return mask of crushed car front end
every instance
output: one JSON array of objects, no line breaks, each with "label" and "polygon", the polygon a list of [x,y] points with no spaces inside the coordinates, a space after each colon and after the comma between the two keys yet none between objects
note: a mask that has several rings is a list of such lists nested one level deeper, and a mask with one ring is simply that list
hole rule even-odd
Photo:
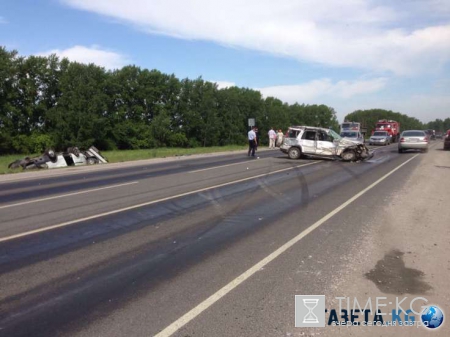
[{"label": "crushed car front end", "polygon": [[356,142],[343,138],[338,142],[336,154],[341,160],[346,161],[361,161],[369,159],[373,157],[373,152],[370,152],[366,145],[361,143]]}]

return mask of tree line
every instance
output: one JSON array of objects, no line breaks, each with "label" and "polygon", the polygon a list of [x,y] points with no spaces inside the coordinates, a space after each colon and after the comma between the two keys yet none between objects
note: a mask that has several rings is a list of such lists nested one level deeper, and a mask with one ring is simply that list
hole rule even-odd
[{"label": "tree line", "polygon": [[35,153],[51,147],[61,151],[70,146],[87,147],[93,144],[101,150],[124,149],[136,149],[160,147],[189,147],[246,144],[246,136],[248,129],[248,118],[255,118],[264,142],[268,130],[273,127],[285,130],[290,125],[303,124],[338,128],[338,123],[333,108],[323,105],[286,104],[274,97],[264,98],[260,92],[252,89],[235,87],[220,89],[216,84],[201,79],[179,79],[173,75],[164,74],[157,70],[150,70],[131,65],[111,71],[93,64],[86,65],[59,58],[55,55],[46,57],[36,56],[22,57],[15,51],[8,51],[3,46],[0,50],[0,153]]},{"label": "tree line", "polygon": [[[159,147],[200,147],[239,144],[245,144],[249,118],[254,118],[262,136],[263,143],[267,141],[267,131],[272,127],[285,131],[289,125],[304,125],[328,127],[338,131],[339,127],[334,108],[324,105],[287,104],[274,97],[263,97],[259,91],[248,88],[232,87],[221,89],[216,84],[201,79],[179,79],[174,75],[165,74],[157,70],[150,70],[131,65],[115,70],[108,70],[93,64],[88,65],[57,58],[56,54],[47,57],[37,56],[22,57],[15,51],[0,47],[0,154],[15,153],[37,153],[49,148],[61,150],[74,145],[83,148],[94,145],[101,150],[154,148]],[[371,128],[377,120],[383,118],[395,119],[402,123],[402,128],[424,128],[423,124],[416,119],[395,112],[377,109],[353,112],[345,117],[349,120],[359,121]],[[437,124],[445,129],[450,127],[448,119]]]},{"label": "tree line", "polygon": [[450,129],[450,118],[443,120],[439,119],[424,124],[416,118],[408,116],[408,115],[388,110],[378,109],[371,109],[367,110],[357,110],[345,116],[345,120],[350,121],[358,122],[367,129],[368,134],[371,134],[377,123],[377,121],[383,119],[394,120],[400,123],[400,131],[409,130],[418,130],[431,129],[443,132]]}]

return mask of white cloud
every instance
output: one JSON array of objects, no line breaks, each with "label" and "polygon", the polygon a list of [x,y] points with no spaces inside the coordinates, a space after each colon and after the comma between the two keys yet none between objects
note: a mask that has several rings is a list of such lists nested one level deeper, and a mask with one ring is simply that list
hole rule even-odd
[{"label": "white cloud", "polygon": [[298,102],[300,104],[325,104],[336,109],[338,121],[343,121],[346,115],[356,110],[360,110],[378,108],[399,112],[418,119],[424,122],[429,122],[438,118],[443,119],[450,118],[450,96],[445,93],[434,92],[427,94],[412,94],[400,92],[393,97],[383,95],[382,90],[388,88],[388,78],[376,78],[367,80],[341,81],[334,82],[329,79],[320,79],[297,85],[276,86],[257,89],[261,91],[265,97],[273,96],[291,104]]},{"label": "white cloud", "polygon": [[0,24],[7,24],[8,22],[4,17],[0,16]]},{"label": "white cloud", "polygon": [[61,58],[68,58],[69,60],[87,64],[92,63],[106,68],[107,69],[117,69],[122,67],[128,64],[129,60],[123,55],[109,50],[102,49],[98,46],[92,46],[88,47],[77,45],[70,48],[61,50],[62,49],[55,49],[40,53],[37,55],[47,56],[53,54],[55,54]]},{"label": "white cloud", "polygon": [[347,114],[359,109],[360,110],[378,108],[399,112],[418,119],[423,122],[428,122],[439,118],[442,119],[450,118],[449,108],[450,104],[450,97],[447,95],[433,94],[411,95],[398,95],[398,97],[390,98],[376,95],[365,97],[362,99],[335,101],[337,100],[321,102],[333,107],[337,112],[338,119],[342,121]]},{"label": "white cloud", "polygon": [[208,82],[216,83],[219,89],[222,89],[232,87],[237,85],[233,82],[225,81],[216,81],[212,80]]},{"label": "white cloud", "polygon": [[[184,1],[174,0],[130,0],[126,2],[119,0],[60,0],[74,7],[114,18],[133,25],[147,32],[168,35],[184,39],[195,39],[213,41],[220,44],[257,50],[290,57],[303,61],[319,63],[330,66],[351,67],[405,75],[409,75],[422,72],[437,71],[450,60],[450,36],[449,11],[442,12],[446,23],[429,24],[413,30],[409,28],[417,17],[424,21],[434,22],[432,12],[423,10],[426,4],[419,6],[415,3],[402,2],[401,10],[392,7],[378,5],[371,0],[359,0],[337,1],[333,0],[309,1],[285,0],[233,0],[223,1],[197,0]],[[436,7],[443,0],[433,0]],[[428,15],[428,20],[423,19],[423,15]]]},{"label": "white cloud", "polygon": [[265,87],[259,89],[265,97],[272,96],[280,99],[291,104],[296,102],[301,103],[309,103],[318,102],[326,97],[338,99],[347,99],[357,95],[368,94],[376,92],[384,88],[387,82],[387,78],[377,78],[369,80],[341,81],[334,83],[329,79],[324,79],[316,80],[303,84]]}]

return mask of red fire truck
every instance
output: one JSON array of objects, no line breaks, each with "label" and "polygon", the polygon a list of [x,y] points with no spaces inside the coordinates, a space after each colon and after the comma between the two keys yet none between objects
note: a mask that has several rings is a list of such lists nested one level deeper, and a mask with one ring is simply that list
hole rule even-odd
[{"label": "red fire truck", "polygon": [[375,128],[372,132],[372,136],[375,131],[386,131],[391,137],[392,142],[398,142],[400,134],[400,123],[396,122],[397,121],[384,119],[378,121]]}]

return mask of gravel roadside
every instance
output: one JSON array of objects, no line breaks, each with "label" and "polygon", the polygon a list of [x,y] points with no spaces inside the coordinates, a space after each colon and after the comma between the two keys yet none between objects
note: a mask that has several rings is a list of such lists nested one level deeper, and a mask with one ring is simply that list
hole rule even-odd
[{"label": "gravel roadside", "polygon": [[[376,219],[368,219],[368,223],[364,225],[364,236],[349,256],[345,257],[347,266],[334,282],[326,296],[326,307],[338,310],[340,304],[334,297],[349,297],[352,308],[355,296],[362,308],[370,297],[375,304],[376,297],[385,297],[381,302],[388,305],[384,309],[388,316],[383,316],[383,321],[391,321],[393,317],[389,314],[395,307],[396,299],[408,298],[400,305],[405,311],[409,308],[411,299],[422,297],[429,301],[417,300],[413,306],[414,311],[421,312],[420,306],[436,304],[444,313],[444,323],[439,329],[431,329],[420,326],[388,326],[378,327],[360,326],[346,327],[326,326],[325,330],[321,329],[307,329],[311,336],[421,336],[429,334],[433,336],[449,336],[450,328],[450,290],[449,286],[450,270],[450,259],[448,252],[450,245],[450,204],[448,198],[450,187],[450,154],[442,150],[441,144],[436,144],[422,159],[403,187],[384,200],[380,200],[380,211]],[[405,313],[399,315],[404,322]],[[355,321],[363,321],[360,315]],[[416,320],[420,321],[420,316],[415,316]],[[374,319],[372,313],[368,319]],[[338,321],[344,320],[339,316]]]},{"label": "gravel roadside", "polygon": [[[450,259],[448,252],[450,245],[450,204],[448,200],[448,194],[450,190],[450,154],[442,150],[441,143],[430,148],[429,154],[423,155],[420,162],[401,189],[388,196],[380,196],[380,205],[374,205],[377,209],[376,218],[370,218],[362,228],[363,237],[342,260],[346,261],[346,265],[333,281],[326,295],[326,308],[337,310],[339,322],[346,320],[339,315],[339,302],[335,297],[345,297],[350,299],[350,309],[355,297],[363,309],[369,298],[375,306],[377,296],[381,298],[379,302],[387,305],[382,308],[384,322],[392,321],[392,311],[395,307],[396,300],[401,301],[406,298],[400,305],[405,311],[410,307],[410,301],[418,297],[425,298],[414,301],[413,309],[418,312],[422,312],[421,306],[436,305],[444,312],[444,323],[437,329],[431,329],[421,326],[399,326],[398,321],[395,326],[330,326],[326,325],[325,329],[309,328],[300,330],[298,336],[425,336],[429,334],[435,336],[448,336],[450,316],[450,289],[447,284],[450,277]],[[420,317],[411,313],[408,317],[410,322],[413,317],[420,323]],[[356,322],[362,322],[364,315],[357,313]],[[401,313],[400,320],[405,321],[405,313]],[[327,325],[330,315],[329,311],[326,315]],[[368,319],[373,321],[374,315],[370,314]],[[344,299],[343,310],[348,307]]]}]

